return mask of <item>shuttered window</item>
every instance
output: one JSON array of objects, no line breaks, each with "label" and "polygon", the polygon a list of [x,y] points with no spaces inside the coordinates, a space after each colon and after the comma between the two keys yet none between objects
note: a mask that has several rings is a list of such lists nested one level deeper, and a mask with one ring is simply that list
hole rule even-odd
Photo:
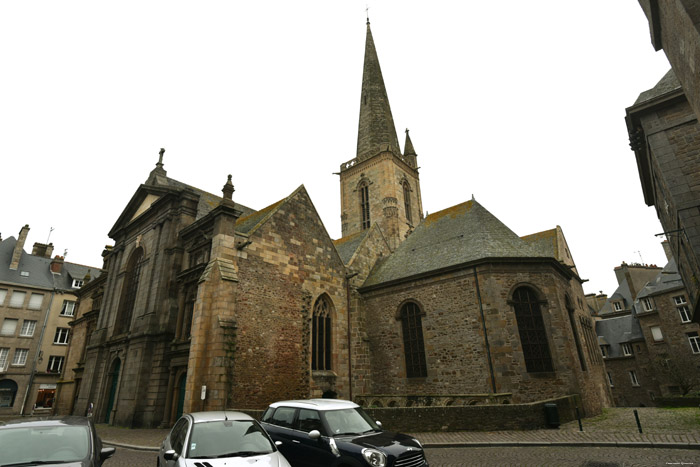
[{"label": "shuttered window", "polygon": [[26,297],[26,292],[22,291],[13,291],[12,296],[11,294],[10,304],[9,306],[13,308],[21,308],[24,306],[24,302]]},{"label": "shuttered window", "polygon": [[44,295],[42,294],[36,293],[32,293],[29,300],[28,309],[33,310],[40,310],[43,302]]}]

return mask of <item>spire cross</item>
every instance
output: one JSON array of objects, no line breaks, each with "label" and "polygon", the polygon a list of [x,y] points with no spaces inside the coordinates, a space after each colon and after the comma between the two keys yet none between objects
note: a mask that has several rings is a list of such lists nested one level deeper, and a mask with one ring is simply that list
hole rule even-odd
[{"label": "spire cross", "polygon": [[370,6],[366,5],[366,19],[368,24],[369,24],[369,20],[368,13],[369,7]]}]

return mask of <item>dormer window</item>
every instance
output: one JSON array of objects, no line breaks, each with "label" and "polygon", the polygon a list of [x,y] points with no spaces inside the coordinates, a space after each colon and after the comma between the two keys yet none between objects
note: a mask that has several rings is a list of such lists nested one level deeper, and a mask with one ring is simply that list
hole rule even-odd
[{"label": "dormer window", "polygon": [[622,344],[621,345],[622,351],[624,356],[632,356],[633,354],[633,349],[630,343],[624,343]]},{"label": "dormer window", "polygon": [[73,279],[72,286],[72,288],[81,288],[84,284],[84,280],[77,279]]},{"label": "dormer window", "polygon": [[617,302],[613,302],[613,305],[614,311],[623,311],[622,302],[616,301]]},{"label": "dormer window", "polygon": [[642,299],[642,306],[644,311],[647,312],[651,311],[654,309],[652,299],[647,297]]}]

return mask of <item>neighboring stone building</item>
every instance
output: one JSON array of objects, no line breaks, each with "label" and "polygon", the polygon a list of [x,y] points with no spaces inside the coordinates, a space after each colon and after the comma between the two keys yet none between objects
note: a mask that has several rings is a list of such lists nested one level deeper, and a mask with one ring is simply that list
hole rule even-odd
[{"label": "neighboring stone building", "polygon": [[[669,241],[681,276],[686,287],[690,304],[695,309],[700,299],[700,127],[697,116],[700,111],[700,74],[696,68],[700,63],[700,11],[695,0],[639,0],[649,22],[652,42],[656,50],[664,49],[672,68],[653,89],[643,92],[632,106],[627,109],[626,121],[630,139],[630,146],[634,150],[646,205],[655,205],[657,214]],[[700,315],[694,314],[693,320],[700,323]]]},{"label": "neighboring stone building", "polygon": [[99,269],[66,262],[62,256],[52,258],[53,244],[34,243],[31,255],[25,252],[24,247],[30,227],[24,225],[17,238],[10,237],[0,242],[0,415],[17,415],[33,413],[52,413],[58,381],[65,364],[66,352],[70,337],[70,324],[75,312],[76,294],[89,278],[99,275]]},{"label": "neighboring stone building", "polygon": [[520,238],[474,199],[423,218],[417,156],[407,131],[403,155],[399,146],[371,32],[368,23],[356,158],[340,166],[342,239],[331,240],[303,185],[278,202],[257,211],[234,202],[231,175],[218,197],[168,177],[161,159],[120,215],[109,234],[116,244],[105,253],[104,281],[84,293],[75,327],[85,326],[84,348],[75,359],[73,387],[77,390],[72,411],[82,415],[93,402],[98,421],[130,426],[170,426],[182,411],[230,408],[260,408],[277,399],[334,396],[376,405],[507,403],[526,402],[579,393],[586,414],[596,414],[611,401],[592,321],[587,310],[579,276],[560,227]]},{"label": "neighboring stone building", "polygon": [[615,269],[620,285],[598,313],[596,329],[604,358],[607,375],[616,406],[653,406],[657,397],[686,393],[695,385],[700,389],[700,338],[698,334],[698,324],[690,321],[691,312],[684,286],[673,259],[668,251],[669,263],[662,269],[651,266],[625,264]]}]

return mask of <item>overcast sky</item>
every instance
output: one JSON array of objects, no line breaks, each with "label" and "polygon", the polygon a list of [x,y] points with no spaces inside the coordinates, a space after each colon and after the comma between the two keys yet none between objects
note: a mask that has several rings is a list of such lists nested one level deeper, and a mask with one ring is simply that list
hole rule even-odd
[{"label": "overcast sky", "polygon": [[[285,197],[304,183],[332,238],[340,237],[339,164],[355,157],[365,33],[366,1],[83,1],[0,1],[0,138],[2,215],[0,225],[1,238],[16,237],[23,224],[31,226],[26,251],[36,242],[52,242],[58,255],[67,250],[67,261],[100,267],[103,247],[114,242],[106,236],[135,191],[155,166],[162,146],[167,176],[219,195],[229,173],[235,186],[234,200],[257,210]],[[636,0],[594,0],[575,2],[558,0],[478,2],[385,0],[369,2],[369,18],[400,142],[409,127],[419,163],[424,211],[435,212],[473,197],[520,236],[562,226],[587,293],[612,293],[617,285],[612,269],[623,261],[664,265],[665,259],[657,233],[663,232],[653,209],[644,204],[633,152],[629,149],[624,114],[641,92],[654,86],[670,67],[664,55],[651,47],[646,19]]]}]

